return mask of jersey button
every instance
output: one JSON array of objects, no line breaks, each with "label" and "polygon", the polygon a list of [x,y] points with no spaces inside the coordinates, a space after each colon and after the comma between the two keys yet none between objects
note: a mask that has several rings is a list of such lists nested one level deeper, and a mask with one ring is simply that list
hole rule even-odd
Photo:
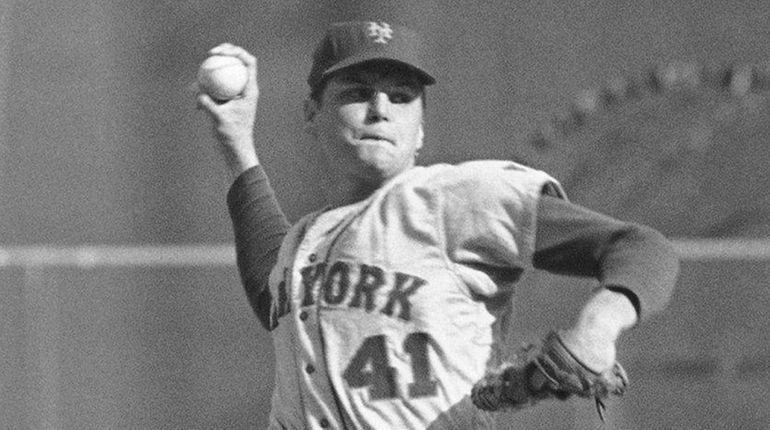
[{"label": "jersey button", "polygon": [[309,255],[309,260],[311,263],[316,261],[317,259],[317,255],[314,253]]},{"label": "jersey button", "polygon": [[302,311],[299,315],[300,320],[304,321],[307,320],[308,316],[309,316],[307,312],[306,311]]},{"label": "jersey button", "polygon": [[329,426],[329,422],[326,418],[322,418],[319,423],[322,428],[328,428]]},{"label": "jersey button", "polygon": [[308,374],[311,374],[315,372],[315,369],[313,365],[312,364],[308,364],[305,369]]}]

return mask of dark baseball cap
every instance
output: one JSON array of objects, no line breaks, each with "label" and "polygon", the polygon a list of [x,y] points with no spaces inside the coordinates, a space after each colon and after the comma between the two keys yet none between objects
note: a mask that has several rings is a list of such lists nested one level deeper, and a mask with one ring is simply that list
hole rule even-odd
[{"label": "dark baseball cap", "polygon": [[313,56],[313,64],[307,81],[312,90],[332,73],[351,66],[373,61],[386,61],[400,64],[410,69],[419,77],[423,84],[428,85],[435,83],[435,78],[424,69],[422,52],[423,46],[417,33],[403,26],[393,25],[384,22],[362,21],[354,22],[340,22],[332,24],[316,49]]}]

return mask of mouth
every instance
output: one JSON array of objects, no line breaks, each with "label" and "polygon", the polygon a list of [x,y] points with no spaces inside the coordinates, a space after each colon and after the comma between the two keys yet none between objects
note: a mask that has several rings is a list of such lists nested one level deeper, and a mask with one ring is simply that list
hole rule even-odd
[{"label": "mouth", "polygon": [[363,133],[358,136],[357,140],[364,142],[374,143],[378,142],[382,142],[390,144],[393,144],[393,141],[389,138],[380,134],[372,133]]}]

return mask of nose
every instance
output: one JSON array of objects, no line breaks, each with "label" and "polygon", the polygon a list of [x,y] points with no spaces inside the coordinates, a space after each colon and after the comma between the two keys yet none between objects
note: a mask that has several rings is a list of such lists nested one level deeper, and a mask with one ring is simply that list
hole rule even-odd
[{"label": "nose", "polygon": [[389,117],[390,100],[386,93],[379,91],[375,91],[369,101],[367,116],[367,118],[370,122],[387,121]]}]

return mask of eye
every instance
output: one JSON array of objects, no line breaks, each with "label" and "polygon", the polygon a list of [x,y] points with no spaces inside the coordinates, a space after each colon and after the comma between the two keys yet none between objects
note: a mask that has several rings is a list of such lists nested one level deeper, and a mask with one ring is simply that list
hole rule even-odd
[{"label": "eye", "polygon": [[340,97],[341,101],[345,103],[356,103],[369,101],[373,97],[374,89],[369,87],[361,86],[355,86],[346,89],[341,92]]},{"label": "eye", "polygon": [[416,99],[419,95],[419,91],[409,88],[400,88],[388,92],[388,97],[391,103],[398,104],[404,104],[409,103]]}]

